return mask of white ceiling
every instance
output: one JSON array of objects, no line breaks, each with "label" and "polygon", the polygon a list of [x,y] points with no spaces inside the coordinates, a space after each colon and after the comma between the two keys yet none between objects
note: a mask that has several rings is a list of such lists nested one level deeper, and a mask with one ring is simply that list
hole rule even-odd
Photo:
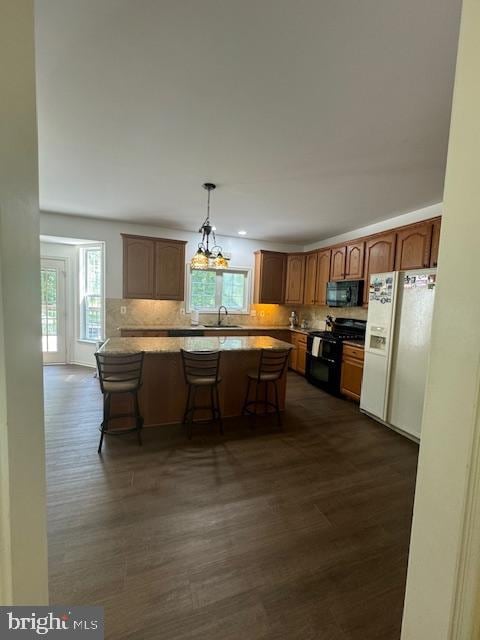
[{"label": "white ceiling", "polygon": [[212,196],[212,219],[221,235],[233,235],[243,227],[251,238],[310,242],[441,201],[442,194],[461,0],[37,0],[37,74],[41,208],[46,210],[196,230],[204,217],[206,192],[200,187],[206,179],[219,184]]}]

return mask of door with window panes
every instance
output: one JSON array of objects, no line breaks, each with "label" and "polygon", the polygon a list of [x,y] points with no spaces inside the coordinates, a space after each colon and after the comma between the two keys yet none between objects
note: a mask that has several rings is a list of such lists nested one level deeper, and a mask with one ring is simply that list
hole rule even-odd
[{"label": "door with window panes", "polygon": [[65,295],[66,266],[64,260],[58,259],[41,259],[41,311],[42,333],[42,344],[43,360],[45,364],[62,363],[66,362]]}]

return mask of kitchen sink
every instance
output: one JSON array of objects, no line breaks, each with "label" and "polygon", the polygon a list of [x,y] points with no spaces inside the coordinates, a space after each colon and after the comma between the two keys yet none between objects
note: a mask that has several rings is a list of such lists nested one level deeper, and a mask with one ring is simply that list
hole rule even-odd
[{"label": "kitchen sink", "polygon": [[224,325],[222,324],[220,325],[216,323],[211,323],[209,324],[205,324],[201,325],[202,327],[210,329],[228,329],[233,328],[231,329],[240,328],[244,328],[240,325],[231,325],[233,324]]}]

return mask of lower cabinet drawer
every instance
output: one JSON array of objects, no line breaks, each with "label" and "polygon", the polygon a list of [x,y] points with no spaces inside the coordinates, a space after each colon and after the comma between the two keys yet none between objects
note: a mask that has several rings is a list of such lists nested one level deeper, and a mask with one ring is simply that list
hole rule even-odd
[{"label": "lower cabinet drawer", "polygon": [[343,356],[353,358],[359,359],[363,361],[364,357],[364,347],[357,347],[347,344],[343,344]]}]

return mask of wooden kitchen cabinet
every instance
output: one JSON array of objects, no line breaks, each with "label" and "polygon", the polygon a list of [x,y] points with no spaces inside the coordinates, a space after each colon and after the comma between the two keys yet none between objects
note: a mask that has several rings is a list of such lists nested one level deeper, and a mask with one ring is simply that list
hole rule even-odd
[{"label": "wooden kitchen cabinet", "polygon": [[360,401],[364,362],[364,350],[363,346],[356,346],[345,344],[343,346],[341,375],[340,390],[342,394],[356,401]]},{"label": "wooden kitchen cabinet", "polygon": [[155,279],[154,275],[155,261],[155,242],[153,238],[135,236],[123,235],[123,298],[154,298],[155,288]]},{"label": "wooden kitchen cabinet", "polygon": [[306,363],[307,341],[307,337],[303,335],[300,335],[297,345],[297,367],[296,371],[301,375],[305,375],[306,371]]},{"label": "wooden kitchen cabinet", "polygon": [[345,276],[345,265],[346,255],[347,249],[345,245],[340,247],[334,247],[331,251],[330,281],[344,280]]},{"label": "wooden kitchen cabinet", "polygon": [[305,265],[305,277],[304,300],[304,305],[312,305],[316,303],[316,290],[317,268],[318,256],[317,252],[306,254]]},{"label": "wooden kitchen cabinet", "polygon": [[299,254],[289,254],[287,258],[287,271],[286,280],[285,303],[288,304],[303,304],[304,298],[305,263],[305,254],[301,253]]},{"label": "wooden kitchen cabinet", "polygon": [[363,278],[364,274],[364,256],[365,244],[362,240],[361,242],[355,242],[347,244],[346,248],[345,267],[345,280],[358,280]]},{"label": "wooden kitchen cabinet", "polygon": [[291,333],[291,342],[294,347],[290,353],[290,360],[289,365],[291,369],[302,375],[305,375],[306,369],[307,335],[293,331]]},{"label": "wooden kitchen cabinet", "polygon": [[282,304],[285,300],[285,286],[287,255],[279,252],[266,251],[260,250],[255,253],[254,302],[256,304]]},{"label": "wooden kitchen cabinet", "polygon": [[365,243],[362,241],[355,241],[344,246],[338,247],[334,247],[331,251],[330,281],[349,280],[357,280],[363,278],[364,270],[364,251]]},{"label": "wooden kitchen cabinet", "polygon": [[369,284],[369,279],[371,274],[388,272],[393,271],[394,267],[396,240],[396,232],[392,231],[367,238],[365,245],[365,275],[364,302],[368,304]]},{"label": "wooden kitchen cabinet", "polygon": [[330,278],[331,249],[329,249],[305,254],[304,301],[304,305],[313,305],[317,304],[322,305],[326,305],[326,294],[327,284]]},{"label": "wooden kitchen cabinet", "polygon": [[185,241],[174,240],[122,234],[123,242],[123,298],[184,300],[185,260]]},{"label": "wooden kitchen cabinet", "polygon": [[184,300],[185,266],[185,241],[169,240],[155,240],[155,298],[163,300],[176,300],[180,301]]},{"label": "wooden kitchen cabinet", "polygon": [[322,305],[326,305],[326,301],[327,285],[330,279],[331,249],[319,251],[317,255],[317,264],[316,287],[315,298],[316,304]]},{"label": "wooden kitchen cabinet", "polygon": [[438,257],[440,236],[441,226],[441,218],[438,218],[432,222],[432,235],[431,246],[430,259],[429,266],[433,268],[438,266]]},{"label": "wooden kitchen cabinet", "polygon": [[395,267],[397,271],[404,270],[425,268],[430,266],[430,257],[433,225],[429,222],[416,224],[397,231],[397,237]]}]

